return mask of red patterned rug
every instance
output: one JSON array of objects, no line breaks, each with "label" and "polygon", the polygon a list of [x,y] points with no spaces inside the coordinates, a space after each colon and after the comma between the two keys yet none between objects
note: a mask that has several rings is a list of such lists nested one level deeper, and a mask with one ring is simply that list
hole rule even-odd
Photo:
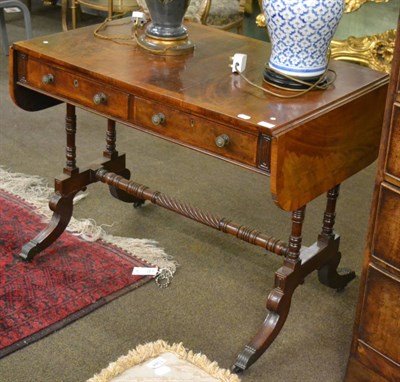
[{"label": "red patterned rug", "polygon": [[134,266],[149,267],[148,263],[117,247],[104,241],[88,242],[68,232],[64,232],[52,246],[36,256],[32,262],[25,262],[18,255],[23,245],[35,236],[44,226],[43,217],[37,214],[34,207],[20,198],[6,192],[0,188],[0,358],[5,356],[59,329],[117,297],[138,287],[149,280],[149,276],[133,276],[132,271]]}]

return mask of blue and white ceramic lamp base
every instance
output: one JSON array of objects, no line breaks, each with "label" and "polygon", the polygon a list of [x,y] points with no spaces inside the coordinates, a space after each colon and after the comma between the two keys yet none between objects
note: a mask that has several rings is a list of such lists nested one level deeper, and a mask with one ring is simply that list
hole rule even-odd
[{"label": "blue and white ceramic lamp base", "polygon": [[263,0],[263,9],[272,46],[272,52],[264,76],[265,80],[281,87],[296,88],[304,88],[285,77],[289,76],[310,83],[316,83],[326,71],[328,64],[328,56],[329,46],[344,11],[345,0]]}]

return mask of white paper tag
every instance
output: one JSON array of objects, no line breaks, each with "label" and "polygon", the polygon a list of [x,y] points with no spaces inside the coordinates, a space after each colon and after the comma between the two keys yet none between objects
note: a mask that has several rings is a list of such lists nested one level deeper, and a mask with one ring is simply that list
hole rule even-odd
[{"label": "white paper tag", "polygon": [[134,267],[132,273],[132,275],[149,275],[153,276],[157,275],[158,271],[158,268],[156,267]]},{"label": "white paper tag", "polygon": [[275,127],[275,124],[270,123],[265,121],[261,121],[257,123],[259,124],[258,125],[268,128],[272,128]]},{"label": "white paper tag", "polygon": [[154,373],[158,376],[162,376],[168,374],[171,370],[171,368],[167,366],[164,366],[160,367],[154,370]]},{"label": "white paper tag", "polygon": [[167,361],[165,358],[161,357],[158,357],[150,361],[145,365],[148,367],[154,369],[158,368],[164,365]]},{"label": "white paper tag", "polygon": [[22,10],[17,7],[7,7],[9,8],[4,8],[4,11],[7,13],[17,13],[22,12],[20,11]]}]

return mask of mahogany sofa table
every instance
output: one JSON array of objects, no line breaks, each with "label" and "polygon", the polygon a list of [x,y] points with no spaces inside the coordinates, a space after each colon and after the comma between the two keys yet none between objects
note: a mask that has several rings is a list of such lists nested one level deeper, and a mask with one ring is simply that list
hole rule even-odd
[{"label": "mahogany sofa table", "polygon": [[[355,277],[354,272],[338,273],[337,268],[340,261],[339,237],[334,231],[335,207],[341,182],[372,163],[377,157],[388,78],[385,74],[344,62],[331,62],[330,66],[337,74],[337,80],[325,91],[312,91],[298,98],[282,99],[268,95],[250,85],[228,67],[230,57],[237,53],[245,53],[248,57],[246,76],[261,86],[263,67],[270,50],[268,43],[195,24],[188,26],[190,39],[195,43],[194,53],[177,56],[154,55],[134,45],[95,37],[93,26],[13,44],[10,54],[10,91],[14,101],[21,108],[30,111],[42,110],[62,102],[66,102],[66,163],[62,174],[55,179],[55,193],[49,204],[54,214],[47,228],[23,247],[21,256],[28,260],[55,241],[66,227],[71,217],[73,197],[91,183],[100,181],[109,185],[112,195],[123,201],[139,205],[147,200],[214,228],[233,235],[283,257],[283,265],[275,272],[275,285],[267,299],[267,316],[260,330],[238,356],[233,369],[237,372],[246,369],[260,357],[277,336],[287,318],[293,293],[307,275],[317,269],[321,283],[340,290]],[[292,228],[288,243],[234,222],[202,211],[130,180],[130,173],[125,164],[125,156],[116,150],[116,121],[270,177],[272,198],[280,209],[292,212]],[[84,167],[77,168],[75,139],[76,127],[75,107],[80,107],[105,117],[107,121],[105,150],[99,160]],[[328,193],[321,232],[316,242],[309,247],[302,246],[301,234],[306,205],[322,193]],[[105,31],[113,35],[130,35],[129,23],[119,21]]]}]

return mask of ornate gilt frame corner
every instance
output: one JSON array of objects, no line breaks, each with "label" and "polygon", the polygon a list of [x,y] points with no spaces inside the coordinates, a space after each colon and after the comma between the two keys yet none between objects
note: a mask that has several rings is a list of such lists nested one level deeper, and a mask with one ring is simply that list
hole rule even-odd
[{"label": "ornate gilt frame corner", "polygon": [[349,13],[353,12],[357,10],[363,5],[368,2],[373,2],[378,3],[387,2],[390,0],[345,0],[345,13]]},{"label": "ornate gilt frame corner", "polygon": [[369,68],[385,72],[390,74],[391,65],[394,52],[396,33],[396,29],[392,29],[380,34],[379,34],[357,38],[351,36],[345,40],[333,40],[331,43],[331,58],[339,60],[351,61],[369,67]]},{"label": "ornate gilt frame corner", "polygon": [[[358,38],[351,36],[344,40],[333,40],[331,43],[331,56],[333,59],[350,61],[369,67],[373,69],[390,73],[390,70],[393,57],[396,34],[396,29],[391,29],[381,34],[377,34]],[[357,11],[363,5],[368,2],[385,3],[390,0],[345,0],[345,13],[349,13]],[[256,25],[259,27],[266,27],[264,14],[260,13],[256,18]],[[260,8],[262,10],[262,0],[258,0]]]},{"label": "ornate gilt frame corner", "polygon": [[[396,35],[396,30],[392,29],[383,33],[360,37],[349,36],[346,40],[333,40],[331,43],[331,57],[334,59],[350,61],[369,67],[373,69],[390,73],[394,50],[394,46]],[[390,0],[345,0],[345,13],[349,13],[357,11],[363,5],[368,2],[385,3]]]}]

